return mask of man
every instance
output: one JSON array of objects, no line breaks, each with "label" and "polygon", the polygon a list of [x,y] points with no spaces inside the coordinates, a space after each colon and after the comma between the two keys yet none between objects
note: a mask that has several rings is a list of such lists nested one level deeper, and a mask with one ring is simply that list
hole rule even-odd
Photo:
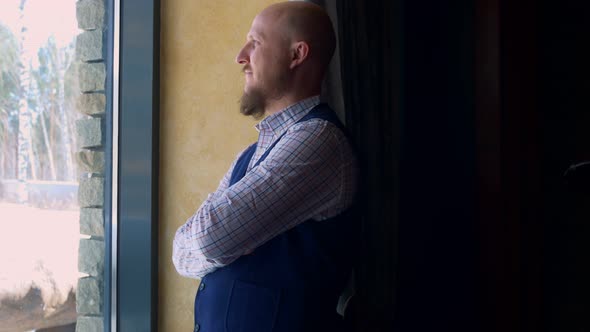
[{"label": "man", "polygon": [[357,169],[352,150],[334,113],[319,101],[322,81],[335,48],[335,35],[329,18],[320,6],[303,2],[284,2],[267,7],[254,19],[245,44],[236,58],[245,75],[245,85],[240,107],[242,114],[265,118],[256,126],[259,131],[259,141],[242,152],[234,162],[214,193],[210,194],[198,210],[177,232],[174,239],[173,260],[177,270],[183,276],[202,279],[195,302],[195,331],[242,331],[246,332],[283,331],[334,331],[342,329],[342,317],[335,312],[339,296],[349,277],[355,243],[351,243],[354,222],[350,212],[357,186]]}]

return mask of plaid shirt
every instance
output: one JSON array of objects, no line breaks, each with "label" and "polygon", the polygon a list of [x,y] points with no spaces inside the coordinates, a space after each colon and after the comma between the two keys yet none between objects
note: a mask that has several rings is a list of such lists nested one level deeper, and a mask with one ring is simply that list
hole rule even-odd
[{"label": "plaid shirt", "polygon": [[[300,123],[296,123],[319,103],[319,97],[315,96],[304,100],[266,118],[256,126],[259,132],[258,145],[245,176],[231,187],[229,181],[237,160],[232,165],[215,192],[210,194],[193,216],[177,230],[173,244],[173,261],[178,272],[185,277],[200,278],[220,267],[230,264],[242,255],[250,254],[258,247],[280,234],[307,220],[313,219],[317,222],[333,217],[346,209],[351,205],[357,184],[357,165],[350,146],[341,130],[327,121],[320,119],[313,119]],[[280,137],[280,140],[264,160],[258,166],[253,167],[268,148]]]}]

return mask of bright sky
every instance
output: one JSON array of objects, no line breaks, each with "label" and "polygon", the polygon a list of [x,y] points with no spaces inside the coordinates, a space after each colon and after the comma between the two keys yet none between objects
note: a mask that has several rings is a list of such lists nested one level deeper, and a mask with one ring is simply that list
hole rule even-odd
[{"label": "bright sky", "polygon": [[22,0],[0,0],[0,23],[10,28],[17,38],[20,38],[20,27],[23,23],[27,30],[25,50],[29,53],[26,56],[34,57],[39,47],[45,43],[51,34],[54,36],[58,47],[62,47],[70,43],[75,36],[80,32],[77,26],[75,6],[76,0],[27,0],[25,6],[22,24],[19,19],[19,5]]}]

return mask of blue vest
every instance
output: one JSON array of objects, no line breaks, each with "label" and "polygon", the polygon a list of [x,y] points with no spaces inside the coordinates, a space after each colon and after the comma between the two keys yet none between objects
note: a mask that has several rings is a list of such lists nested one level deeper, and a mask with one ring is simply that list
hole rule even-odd
[{"label": "blue vest", "polygon": [[[353,248],[357,245],[353,241],[353,217],[349,210],[335,217],[324,221],[309,220],[288,231],[277,236],[258,248],[253,253],[241,257],[232,263],[207,275],[202,279],[195,301],[194,313],[195,317],[194,331],[211,332],[310,332],[343,331],[343,318],[335,312],[339,296],[345,286],[352,269]],[[247,149],[238,160],[230,180],[231,186],[245,175],[249,163],[256,149],[256,143]],[[324,104],[320,104],[310,111],[300,122],[315,118],[321,118],[333,123],[342,129],[342,125],[332,110]],[[273,143],[256,164],[264,160],[274,145]]]}]

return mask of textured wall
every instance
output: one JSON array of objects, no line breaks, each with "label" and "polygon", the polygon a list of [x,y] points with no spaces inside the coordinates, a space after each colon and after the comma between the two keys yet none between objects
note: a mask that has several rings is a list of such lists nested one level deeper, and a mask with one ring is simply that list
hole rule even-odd
[{"label": "textured wall", "polygon": [[78,315],[76,331],[81,332],[103,331],[103,298],[102,294],[105,253],[104,232],[104,213],[103,209],[104,199],[104,128],[103,123],[106,99],[104,94],[106,74],[106,70],[104,62],[102,37],[105,29],[105,13],[104,0],[81,0],[76,3],[77,27],[83,31],[76,38],[76,58],[78,62],[73,65],[77,67],[80,94],[77,101],[76,109],[86,117],[76,122],[77,141],[80,149],[75,155],[79,167],[84,173],[79,183],[78,198],[80,209],[80,233],[88,237],[80,239],[78,259],[78,269],[84,276],[78,280],[76,299],[76,308]]},{"label": "textured wall", "polygon": [[190,217],[209,193],[217,187],[219,181],[238,152],[257,139],[257,132],[253,127],[254,121],[239,114],[237,102],[243,87],[243,80],[239,65],[234,62],[235,56],[243,44],[252,19],[261,9],[276,1],[265,0],[245,1],[231,0],[213,1],[173,0],[162,2],[161,55],[160,176],[159,289],[159,331],[192,331],[192,315],[194,295],[199,281],[180,277],[175,271],[171,258],[173,237],[177,228]]}]

